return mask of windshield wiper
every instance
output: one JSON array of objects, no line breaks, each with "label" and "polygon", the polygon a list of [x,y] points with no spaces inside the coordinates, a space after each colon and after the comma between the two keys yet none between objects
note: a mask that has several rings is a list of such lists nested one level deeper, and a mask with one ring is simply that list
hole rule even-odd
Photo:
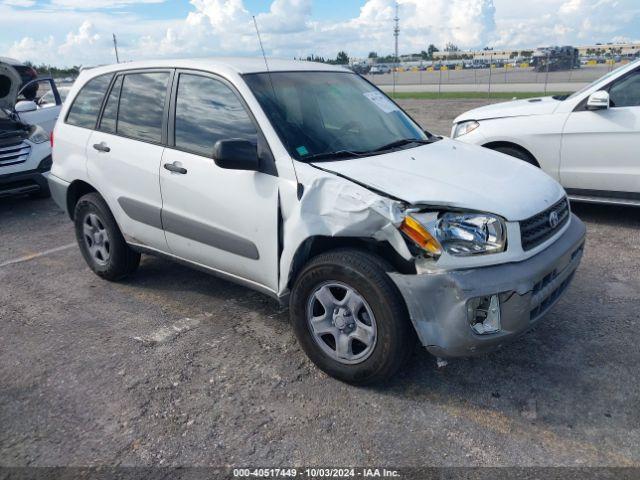
[{"label": "windshield wiper", "polygon": [[319,153],[304,157],[302,160],[307,161],[311,161],[339,159],[347,158],[362,157],[364,152],[359,152],[344,150],[337,150],[339,151],[331,152]]},{"label": "windshield wiper", "polygon": [[427,144],[433,143],[434,140],[412,139],[407,138],[405,139],[398,140],[382,146],[368,152],[367,153],[379,152],[396,148],[415,143],[422,145]]},{"label": "windshield wiper", "polygon": [[402,139],[377,148],[369,151],[357,151],[341,150],[333,152],[320,153],[304,157],[303,161],[317,161],[339,159],[364,157],[376,153],[382,152],[410,144],[416,143],[422,145],[433,143],[439,139],[437,136],[430,139]]}]

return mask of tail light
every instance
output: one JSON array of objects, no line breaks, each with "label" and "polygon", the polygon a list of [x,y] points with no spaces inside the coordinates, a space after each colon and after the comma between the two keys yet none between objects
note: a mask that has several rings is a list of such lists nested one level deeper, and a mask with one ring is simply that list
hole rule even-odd
[{"label": "tail light", "polygon": [[52,149],[54,145],[54,130],[52,129],[50,133],[50,145]]}]

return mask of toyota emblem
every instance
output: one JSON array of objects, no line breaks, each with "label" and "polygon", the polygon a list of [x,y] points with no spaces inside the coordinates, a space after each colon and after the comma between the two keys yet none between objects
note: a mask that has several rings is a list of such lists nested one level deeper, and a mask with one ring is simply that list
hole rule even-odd
[{"label": "toyota emblem", "polygon": [[550,227],[553,228],[557,227],[559,220],[558,213],[555,211],[554,211],[550,213],[548,222],[549,222]]}]

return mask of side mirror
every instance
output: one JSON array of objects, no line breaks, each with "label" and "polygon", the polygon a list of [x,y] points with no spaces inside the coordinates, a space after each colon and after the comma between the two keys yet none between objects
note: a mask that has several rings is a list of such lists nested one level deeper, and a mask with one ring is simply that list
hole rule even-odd
[{"label": "side mirror", "polygon": [[587,110],[593,110],[591,111],[607,109],[610,107],[610,97],[608,91],[597,91],[590,95],[587,102]]},{"label": "side mirror", "polygon": [[216,164],[219,168],[238,170],[259,171],[259,162],[257,150],[257,146],[250,141],[237,139],[231,139],[229,140],[218,140],[214,146],[213,158]]},{"label": "side mirror", "polygon": [[16,113],[22,113],[31,112],[37,110],[38,108],[37,104],[33,101],[26,100],[24,101],[20,101],[16,103],[15,108]]}]

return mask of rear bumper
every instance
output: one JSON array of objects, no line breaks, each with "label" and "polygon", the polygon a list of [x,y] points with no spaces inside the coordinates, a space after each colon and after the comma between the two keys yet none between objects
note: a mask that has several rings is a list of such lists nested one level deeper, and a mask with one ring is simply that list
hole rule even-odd
[{"label": "rear bumper", "polygon": [[65,181],[54,175],[50,173],[47,173],[46,176],[51,193],[52,198],[59,207],[69,215],[67,204],[67,191],[69,187],[70,183]]},{"label": "rear bumper", "polygon": [[48,185],[42,171],[36,170],[29,170],[31,171],[26,171],[0,175],[0,198],[36,192],[47,189]]},{"label": "rear bumper", "polygon": [[[558,240],[542,252],[525,261],[495,266],[430,274],[410,275],[391,273],[391,278],[398,287],[406,302],[412,322],[423,345],[433,354],[442,357],[468,356],[492,351],[513,340],[533,327],[558,300],[569,284],[582,258],[586,230],[584,224],[573,214],[569,227]],[[471,328],[468,311],[468,302],[478,297],[485,297],[498,294],[500,302],[501,331],[491,334],[479,335]]]}]

